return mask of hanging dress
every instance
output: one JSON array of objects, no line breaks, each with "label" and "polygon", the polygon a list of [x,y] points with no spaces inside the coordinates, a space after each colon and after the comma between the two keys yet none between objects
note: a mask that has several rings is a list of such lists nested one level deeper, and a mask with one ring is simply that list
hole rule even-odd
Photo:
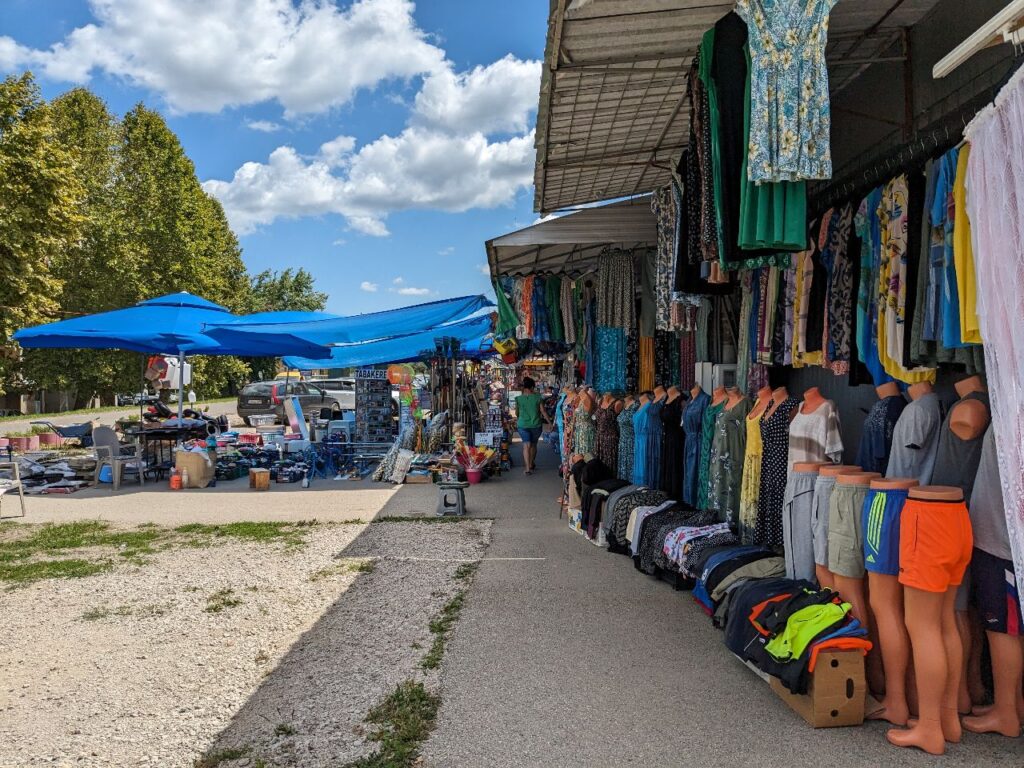
[{"label": "hanging dress", "polygon": [[584,408],[578,408],[574,416],[574,452],[581,455],[585,456],[594,454],[596,439],[596,426],[594,413],[588,413]]},{"label": "hanging dress", "polygon": [[618,435],[619,433],[617,475],[620,480],[632,481],[633,475],[635,431],[633,418],[640,406],[639,401],[635,401],[620,412],[617,417]]},{"label": "hanging dress", "polygon": [[683,478],[683,501],[687,506],[695,507],[698,499],[698,480],[704,412],[710,403],[710,397],[706,392],[701,391],[688,402],[683,412],[684,447]]},{"label": "hanging dress", "polygon": [[605,407],[599,407],[596,412],[596,456],[612,473],[616,472],[618,467],[619,433],[617,421],[618,414],[614,411],[613,406]]},{"label": "hanging dress", "polygon": [[797,399],[788,396],[772,414],[765,413],[760,420],[760,429],[762,444],[762,456],[757,518],[755,529],[755,544],[772,547],[782,547],[783,540],[782,512],[788,473],[789,436],[791,416],[800,403]]},{"label": "hanging dress", "polygon": [[660,480],[659,487],[673,500],[678,501],[682,498],[683,474],[684,436],[681,423],[683,406],[683,398],[680,394],[672,401],[665,404],[661,412],[662,434],[660,465]]},{"label": "hanging dress", "polygon": [[746,418],[753,406],[746,397],[730,408],[725,408],[716,420],[712,442],[709,466],[709,498],[708,509],[717,513],[717,521],[729,523],[734,528],[737,524],[740,507],[740,499],[746,444]]},{"label": "hanging dress", "polygon": [[715,431],[715,422],[718,416],[724,410],[726,400],[724,399],[717,404],[709,404],[704,413],[702,422],[701,435],[700,461],[698,469],[697,492],[696,508],[700,510],[707,510],[710,486],[709,481],[710,458],[712,441]]},{"label": "hanging dress", "polygon": [[762,413],[758,417],[745,419],[746,441],[740,496],[738,531],[741,544],[753,544],[757,517],[763,444],[761,437],[761,421]]},{"label": "hanging dress", "polygon": [[648,413],[651,403],[640,404],[633,417],[634,433],[634,440],[632,482],[637,485],[647,486],[648,444],[647,436],[649,425]]},{"label": "hanging dress", "polygon": [[661,480],[661,455],[663,427],[662,422],[662,412],[665,405],[665,397],[651,403],[647,410],[647,417],[648,421],[646,436],[647,443],[646,451],[645,479],[644,484],[652,488],[658,488]]}]

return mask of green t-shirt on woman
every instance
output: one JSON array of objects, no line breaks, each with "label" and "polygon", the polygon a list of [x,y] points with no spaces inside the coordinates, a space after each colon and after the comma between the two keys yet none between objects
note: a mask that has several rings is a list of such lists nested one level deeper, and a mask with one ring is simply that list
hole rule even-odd
[{"label": "green t-shirt on woman", "polygon": [[518,428],[527,429],[542,427],[542,421],[540,407],[543,398],[537,394],[524,394],[517,397],[516,402],[517,424]]}]

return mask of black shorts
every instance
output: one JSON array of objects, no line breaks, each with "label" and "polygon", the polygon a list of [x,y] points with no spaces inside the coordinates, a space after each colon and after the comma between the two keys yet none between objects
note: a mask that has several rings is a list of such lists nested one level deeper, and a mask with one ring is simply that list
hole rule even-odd
[{"label": "black shorts", "polygon": [[977,608],[982,627],[988,631],[1019,637],[1024,631],[1024,619],[1012,561],[999,558],[975,547],[971,564],[973,602]]}]

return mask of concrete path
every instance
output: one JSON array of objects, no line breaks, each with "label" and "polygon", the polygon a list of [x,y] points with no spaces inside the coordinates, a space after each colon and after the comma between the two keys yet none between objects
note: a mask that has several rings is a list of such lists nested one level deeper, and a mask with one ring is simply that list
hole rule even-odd
[{"label": "concrete path", "polygon": [[[564,516],[560,521],[555,501],[560,485],[549,449],[542,445],[542,472],[525,478],[520,471],[468,490],[470,513],[496,517],[490,545],[442,665],[442,705],[437,729],[423,750],[428,765],[449,768],[516,766],[535,767],[673,766],[786,768],[844,766],[932,766],[936,759],[888,746],[882,725],[815,731],[783,704],[765,684],[727,652],[721,636],[688,595],[636,571],[627,557],[607,553],[568,529]],[[943,766],[1024,766],[1024,741],[966,734],[963,744],[951,747]],[[413,504],[425,490],[408,488],[391,499],[392,512]]]}]

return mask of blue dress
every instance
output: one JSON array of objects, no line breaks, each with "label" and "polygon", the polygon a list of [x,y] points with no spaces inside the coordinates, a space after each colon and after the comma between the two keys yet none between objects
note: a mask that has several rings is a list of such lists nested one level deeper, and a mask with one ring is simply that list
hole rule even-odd
[{"label": "blue dress", "polygon": [[652,402],[647,410],[646,447],[646,458],[644,478],[644,485],[653,488],[659,488],[661,477],[661,454],[663,430],[661,415],[667,398],[663,397],[662,399]]},{"label": "blue dress", "polygon": [[648,425],[647,412],[651,403],[641,404],[633,415],[634,435],[634,455],[632,473],[632,483],[638,485],[646,485],[647,449],[647,431]]},{"label": "blue dress", "polygon": [[683,411],[684,447],[684,458],[683,499],[684,503],[692,507],[696,506],[698,495],[698,469],[701,445],[704,413],[711,399],[707,393],[701,391],[698,395],[690,400]]}]

